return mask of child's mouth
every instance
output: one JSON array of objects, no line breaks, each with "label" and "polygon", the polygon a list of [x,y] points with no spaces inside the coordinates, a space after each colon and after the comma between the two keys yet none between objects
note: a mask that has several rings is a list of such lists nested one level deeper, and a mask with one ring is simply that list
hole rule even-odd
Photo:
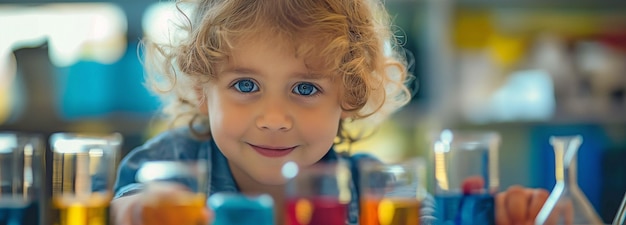
[{"label": "child's mouth", "polygon": [[286,155],[293,151],[296,147],[297,146],[289,147],[284,147],[264,146],[258,146],[250,144],[249,144],[255,151],[264,156],[269,157],[281,157]]}]

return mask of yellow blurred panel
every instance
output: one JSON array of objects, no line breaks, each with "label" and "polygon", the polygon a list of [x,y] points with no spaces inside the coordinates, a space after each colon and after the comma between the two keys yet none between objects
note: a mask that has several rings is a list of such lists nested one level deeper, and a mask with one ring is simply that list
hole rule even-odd
[{"label": "yellow blurred panel", "polygon": [[598,32],[601,27],[601,15],[587,13],[548,11],[536,12],[532,17],[529,18],[529,24],[536,31],[544,31],[571,36],[584,36],[591,35]]},{"label": "yellow blurred panel", "polygon": [[11,101],[12,96],[11,93],[11,86],[13,82],[15,75],[15,60],[13,55],[6,52],[4,52],[0,49],[0,110],[0,124],[2,124],[9,118],[12,106]]},{"label": "yellow blurred panel", "polygon": [[488,42],[489,36],[494,31],[492,14],[486,10],[478,10],[474,11],[468,10],[460,10],[455,16],[453,31],[453,37],[454,43],[458,48],[465,49],[473,49],[485,47]]},{"label": "yellow blurred panel", "polygon": [[9,89],[4,86],[0,86],[0,124],[3,124],[8,118],[10,110],[10,104],[9,106],[10,100],[10,93]]},{"label": "yellow blurred panel", "polygon": [[493,33],[489,38],[489,51],[493,59],[500,65],[507,67],[515,64],[526,54],[528,41],[525,35],[511,34]]}]

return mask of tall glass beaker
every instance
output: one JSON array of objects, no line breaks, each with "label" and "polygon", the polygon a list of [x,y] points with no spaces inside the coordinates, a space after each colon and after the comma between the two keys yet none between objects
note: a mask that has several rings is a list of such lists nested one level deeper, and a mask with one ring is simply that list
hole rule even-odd
[{"label": "tall glass beaker", "polygon": [[435,186],[434,195],[436,202],[436,217],[438,221],[434,224],[443,225],[495,225],[494,196],[499,187],[498,168],[498,149],[500,142],[500,136],[497,132],[481,131],[455,131],[446,129],[435,135],[433,141]]},{"label": "tall glass beaker", "polygon": [[413,158],[403,162],[391,163],[381,163],[377,161],[369,161],[363,162],[359,165],[360,185],[360,225],[420,225],[420,216],[421,202],[426,194],[423,183],[426,171],[424,159],[420,158]]},{"label": "tall glass beaker", "polygon": [[47,224],[44,220],[46,213],[44,189],[44,175],[45,171],[44,166],[45,149],[44,144],[43,137],[37,135],[12,132],[0,132],[0,225],[30,225]]},{"label": "tall glass beaker", "polygon": [[349,209],[352,196],[351,188],[352,178],[349,161],[339,160],[332,162],[319,163],[298,170],[296,164],[291,162],[286,163],[284,168],[295,168],[290,170],[296,173],[284,173],[285,177],[289,178],[286,188],[286,225],[345,225],[349,215]]},{"label": "tall glass beaker", "polygon": [[53,221],[48,224],[57,225],[110,225],[109,212],[110,202],[113,196],[112,189],[116,174],[117,158],[121,147],[122,135],[118,133],[101,135],[97,134],[65,133],[53,133],[49,140],[52,152],[52,204],[51,217]]},{"label": "tall glass beaker", "polygon": [[577,224],[604,224],[595,210],[579,187],[577,181],[577,153],[583,140],[582,136],[579,135],[575,136],[551,136],[550,143],[553,147],[555,155],[555,173],[556,183],[554,188],[536,218],[535,225],[554,224],[564,224],[568,225]]}]

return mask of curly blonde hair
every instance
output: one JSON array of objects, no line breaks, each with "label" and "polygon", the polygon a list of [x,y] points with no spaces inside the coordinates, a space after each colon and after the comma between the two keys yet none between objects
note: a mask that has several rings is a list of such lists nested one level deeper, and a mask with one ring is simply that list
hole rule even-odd
[{"label": "curly blonde hair", "polygon": [[228,59],[233,42],[263,37],[276,38],[294,46],[298,57],[302,57],[310,70],[316,74],[323,74],[329,76],[342,84],[341,108],[352,115],[348,121],[339,121],[341,125],[337,135],[339,142],[347,140],[356,141],[358,137],[351,137],[344,127],[347,123],[355,123],[360,121],[373,126],[410,101],[411,94],[405,84],[409,76],[407,71],[405,53],[391,30],[391,22],[382,2],[375,0],[196,0],[194,1],[176,1],[176,9],[183,20],[173,21],[180,35],[171,38],[168,42],[151,41],[149,37],[143,39],[148,86],[164,100],[163,113],[171,119],[173,126],[188,124],[199,136],[211,137],[209,131],[198,131],[194,129],[196,123],[208,123],[207,117],[201,114],[198,106],[200,100],[198,88],[216,77],[216,66]]}]

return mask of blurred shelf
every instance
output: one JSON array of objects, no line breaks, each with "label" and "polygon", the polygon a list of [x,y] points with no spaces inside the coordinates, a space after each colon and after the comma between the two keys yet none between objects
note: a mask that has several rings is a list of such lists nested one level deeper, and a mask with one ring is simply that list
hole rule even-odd
[{"label": "blurred shelf", "polygon": [[581,8],[585,8],[587,9],[591,8],[622,9],[626,9],[626,1],[622,0],[553,0],[549,1],[541,0],[457,0],[456,3],[460,6],[471,6],[494,7],[509,7],[532,8],[537,7],[541,8],[545,7],[549,8],[554,7]]},{"label": "blurred shelf", "polygon": [[465,120],[461,120],[454,126],[459,126],[463,127],[467,126],[474,127],[525,127],[529,126],[550,125],[570,125],[591,124],[603,126],[622,126],[626,125],[626,118],[614,116],[614,117],[599,118],[597,117],[585,117],[587,118],[575,117],[560,116],[547,120],[540,121],[536,120],[530,120],[508,121],[495,121],[483,123],[474,123],[470,121]]},{"label": "blurred shelf", "polygon": [[5,124],[0,124],[0,131],[14,131],[38,133],[49,134],[56,132],[70,132],[74,131],[89,132],[118,132],[122,134],[130,134],[132,135],[144,133],[151,123],[153,121],[148,118],[128,116],[109,116],[109,117],[93,119],[87,119],[71,121],[53,120],[49,118],[35,119],[29,119],[18,122]]}]

